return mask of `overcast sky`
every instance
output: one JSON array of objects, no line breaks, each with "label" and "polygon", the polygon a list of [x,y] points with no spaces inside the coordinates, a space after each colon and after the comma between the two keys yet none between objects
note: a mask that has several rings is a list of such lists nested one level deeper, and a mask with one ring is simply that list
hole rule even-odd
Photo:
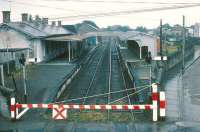
[{"label": "overcast sky", "polygon": [[[64,24],[72,24],[80,22],[86,19],[91,20],[96,22],[98,26],[103,27],[110,25],[128,25],[133,28],[137,26],[145,26],[149,28],[153,28],[159,26],[159,19],[163,18],[163,23],[178,24],[182,24],[182,15],[186,15],[186,25],[188,26],[193,24],[196,22],[200,22],[200,14],[199,16],[200,9],[200,0],[162,0],[164,1],[159,0],[30,0],[32,1],[26,0],[13,0],[9,2],[6,0],[0,0],[0,10],[11,10],[11,21],[19,21],[21,18],[21,13],[28,13],[34,15],[38,14],[42,17],[56,18],[65,17],[62,20]],[[183,6],[183,3],[190,3],[194,4],[199,3],[199,6],[181,9],[169,10],[150,12],[134,13],[135,10],[141,10],[145,9],[158,8],[171,7],[175,5],[169,3],[176,3],[176,6],[179,2],[179,6]],[[109,16],[88,18],[88,14],[99,14],[113,12],[129,11],[133,11],[126,14],[127,15]],[[82,19],[71,16],[78,16],[76,15],[84,16]],[[0,12],[0,22],[2,22],[2,15]],[[141,1],[145,3],[136,3]],[[163,3],[158,3],[159,2],[165,2]],[[86,3],[85,1],[90,1]]]}]

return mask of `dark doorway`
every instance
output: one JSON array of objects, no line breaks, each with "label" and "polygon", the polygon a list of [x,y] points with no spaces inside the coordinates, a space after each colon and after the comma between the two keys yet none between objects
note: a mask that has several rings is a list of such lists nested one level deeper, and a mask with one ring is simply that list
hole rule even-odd
[{"label": "dark doorway", "polygon": [[142,58],[145,58],[148,54],[148,46],[142,46]]}]

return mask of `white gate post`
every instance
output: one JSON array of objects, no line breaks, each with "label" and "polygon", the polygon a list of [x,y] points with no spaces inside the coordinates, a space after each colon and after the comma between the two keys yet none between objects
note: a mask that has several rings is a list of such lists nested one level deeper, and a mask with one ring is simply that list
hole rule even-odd
[{"label": "white gate post", "polygon": [[15,104],[15,98],[13,96],[11,99],[10,111],[11,113],[11,119],[16,119],[15,108],[16,107]]},{"label": "white gate post", "polygon": [[160,117],[165,117],[166,113],[166,106],[165,93],[164,91],[160,91]]},{"label": "white gate post", "polygon": [[153,109],[153,121],[157,121],[158,119],[157,110],[158,112],[158,105],[157,107],[158,99],[158,93],[156,92],[158,92],[157,88],[157,84],[153,83],[152,86],[152,99],[153,105],[152,103]]}]

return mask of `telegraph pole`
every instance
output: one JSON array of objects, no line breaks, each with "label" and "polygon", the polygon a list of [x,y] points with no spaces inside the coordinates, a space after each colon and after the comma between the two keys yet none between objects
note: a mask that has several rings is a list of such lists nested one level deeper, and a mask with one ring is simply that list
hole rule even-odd
[{"label": "telegraph pole", "polygon": [[8,41],[7,44],[7,74],[10,75],[10,68],[9,63],[10,61],[9,56],[8,45]]},{"label": "telegraph pole", "polygon": [[162,46],[162,19],[160,19],[160,50],[161,62],[163,59]]},{"label": "telegraph pole", "polygon": [[185,51],[186,37],[185,24],[185,16],[183,16],[183,27],[182,31],[183,35],[182,33],[183,37],[182,35],[183,38],[182,49],[182,75],[184,73],[185,63]]},{"label": "telegraph pole", "polygon": [[180,75],[181,79],[180,94],[180,98],[179,96],[180,100],[180,107],[179,105],[180,111],[180,120],[184,120],[184,112],[185,114],[184,110],[185,111],[184,105],[185,107],[184,100],[184,83],[183,85],[184,81],[184,77],[185,63],[185,57],[184,59],[185,55],[185,50],[186,38],[185,23],[185,16],[183,16],[183,20],[182,35],[182,69]]}]

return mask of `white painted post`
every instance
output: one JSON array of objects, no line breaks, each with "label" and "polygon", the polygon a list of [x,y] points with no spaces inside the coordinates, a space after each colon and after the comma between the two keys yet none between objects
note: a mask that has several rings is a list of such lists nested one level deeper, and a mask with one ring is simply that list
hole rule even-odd
[{"label": "white painted post", "polygon": [[140,59],[142,59],[142,47],[140,45]]},{"label": "white painted post", "polygon": [[165,117],[166,113],[165,115],[166,111],[166,106],[165,93],[164,91],[160,91],[160,117]]},{"label": "white painted post", "polygon": [[98,36],[96,36],[96,46],[98,43]]},{"label": "white painted post", "polygon": [[11,119],[15,119],[15,98],[13,97],[12,96],[11,101],[10,111],[11,113]]},{"label": "white painted post", "polygon": [[4,78],[4,74],[3,65],[0,66],[1,70],[1,80],[2,86],[5,86]]},{"label": "white painted post", "polygon": [[157,84],[153,83],[152,86],[152,96],[153,106],[152,104],[153,108],[153,121],[157,121],[158,117],[157,116],[158,107],[157,106],[158,97],[157,88]]},{"label": "white painted post", "polygon": [[69,63],[71,60],[71,56],[70,45],[71,41],[69,41],[68,44],[68,53]]}]

